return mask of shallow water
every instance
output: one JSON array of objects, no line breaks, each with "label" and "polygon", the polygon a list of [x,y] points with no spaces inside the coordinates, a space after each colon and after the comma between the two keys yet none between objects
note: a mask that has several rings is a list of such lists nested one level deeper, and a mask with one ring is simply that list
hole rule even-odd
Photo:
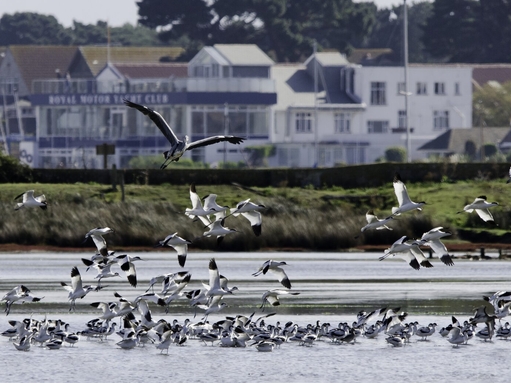
[{"label": "shallow water", "polygon": [[[354,345],[334,345],[329,340],[318,341],[311,347],[301,347],[295,343],[286,343],[270,353],[260,353],[253,347],[231,349],[204,345],[201,341],[190,339],[183,347],[171,346],[167,357],[152,345],[123,351],[115,343],[121,339],[116,335],[103,342],[83,338],[73,347],[66,346],[55,351],[33,345],[28,353],[17,352],[8,339],[0,339],[0,358],[4,362],[0,374],[2,381],[16,382],[37,381],[62,381],[87,382],[93,381],[150,380],[202,382],[207,381],[237,382],[251,380],[259,382],[274,382],[291,379],[295,382],[331,382],[377,379],[380,383],[399,380],[423,382],[450,381],[505,381],[501,365],[511,350],[511,341],[496,339],[488,343],[475,338],[465,346],[454,348],[436,332],[427,342],[413,336],[410,344],[402,348],[388,346],[382,333],[376,340],[359,337]],[[483,304],[482,296],[510,288],[511,262],[495,260],[477,262],[457,259],[454,267],[448,267],[434,259],[434,268],[415,271],[401,260],[378,261],[379,253],[205,253],[189,253],[185,269],[193,275],[185,291],[202,287],[201,282],[208,282],[208,263],[210,258],[215,257],[221,274],[229,278],[229,286],[237,286],[239,290],[224,299],[229,308],[208,318],[211,323],[230,315],[256,313],[255,317],[272,312],[277,314],[265,320],[269,323],[293,321],[304,326],[309,323],[328,322],[335,326],[340,322],[353,322],[358,311],[397,306],[410,313],[406,321],[418,321],[421,325],[436,322],[440,328],[449,325],[453,313],[461,322],[473,315],[473,309]],[[79,258],[90,257],[90,253],[56,253],[0,254],[0,295],[22,282],[37,296],[44,296],[43,302],[13,305],[0,330],[9,328],[8,320],[20,320],[31,315],[36,319],[61,319],[71,324],[71,331],[83,331],[86,322],[98,316],[101,312],[89,305],[96,301],[114,301],[114,290],[131,300],[145,291],[150,278],[163,273],[180,271],[175,253],[138,253],[144,260],[137,263],[138,288],[131,287],[124,278],[103,279],[105,289],[93,292],[77,303],[77,312],[68,313],[67,293],[60,285],[60,281],[70,283],[70,269],[77,265],[85,283],[94,283],[95,270],[86,271]],[[298,295],[281,298],[281,306],[260,310],[261,296],[268,289],[282,288],[272,275],[251,276],[268,259],[287,261],[285,269]],[[186,299],[173,302],[169,314],[150,304],[155,321],[161,318],[183,322],[186,317],[198,322],[201,312],[195,319]]]}]

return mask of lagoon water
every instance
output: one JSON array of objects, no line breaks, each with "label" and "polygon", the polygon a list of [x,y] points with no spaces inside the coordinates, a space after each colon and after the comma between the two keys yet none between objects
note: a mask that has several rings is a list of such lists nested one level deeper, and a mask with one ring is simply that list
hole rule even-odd
[{"label": "lagoon water", "polygon": [[[376,381],[451,382],[507,381],[506,368],[511,350],[511,342],[495,338],[491,343],[472,338],[466,346],[454,348],[436,332],[428,341],[420,341],[416,335],[406,347],[394,348],[386,343],[384,333],[375,339],[359,337],[354,345],[336,345],[327,340],[318,341],[311,347],[302,347],[295,343],[286,343],[269,354],[258,352],[254,347],[230,348],[206,345],[198,340],[189,339],[183,347],[170,346],[169,355],[161,354],[153,344],[125,351],[115,345],[120,338],[115,334],[105,341],[83,338],[73,347],[66,346],[56,351],[33,345],[29,352],[18,352],[7,338],[0,339],[1,382],[49,381],[70,382],[166,381],[181,382],[277,382],[286,381],[301,382]],[[203,287],[200,283],[208,281],[208,261],[215,257],[220,273],[229,279],[229,286],[237,286],[239,290],[224,299],[228,306],[224,311],[209,316],[210,323],[237,314],[258,316],[274,312],[274,316],[265,319],[267,323],[292,321],[301,325],[329,322],[334,327],[340,322],[352,323],[360,310],[370,311],[382,307],[398,307],[409,313],[407,321],[417,321],[423,325],[436,321],[439,329],[449,324],[453,314],[462,322],[474,314],[474,308],[485,304],[482,296],[511,288],[511,262],[497,259],[477,261],[456,258],[454,267],[447,267],[435,258],[433,268],[415,271],[400,259],[377,260],[381,253],[331,253],[285,252],[226,253],[190,252],[184,269],[192,274],[192,279],[185,291]],[[85,283],[94,283],[95,270],[87,271],[80,258],[89,258],[92,253],[58,253],[40,252],[0,254],[0,295],[23,283],[37,296],[45,296],[39,304],[29,303],[12,306],[10,315],[0,322],[0,331],[9,329],[8,319],[19,320],[31,316],[36,319],[61,319],[69,323],[72,331],[84,330],[86,322],[101,315],[90,303],[115,301],[114,291],[131,300],[146,291],[150,277],[180,270],[175,252],[148,252],[136,253],[145,260],[137,262],[138,288],[131,287],[124,277],[104,279],[105,289],[93,292],[77,302],[77,311],[69,314],[67,293],[60,285],[61,281],[70,283],[70,269],[77,265]],[[282,306],[261,309],[261,296],[265,291],[282,287],[272,275],[251,276],[268,259],[287,261],[285,269],[298,295],[281,297]],[[200,321],[201,311],[194,319],[194,311],[184,298],[172,303],[168,314],[150,303],[154,319]]]}]

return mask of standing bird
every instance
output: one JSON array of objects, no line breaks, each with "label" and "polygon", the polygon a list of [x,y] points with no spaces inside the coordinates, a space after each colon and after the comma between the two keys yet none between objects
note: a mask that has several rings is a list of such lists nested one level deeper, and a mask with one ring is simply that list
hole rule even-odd
[{"label": "standing bird", "polygon": [[159,113],[151,109],[146,106],[134,103],[124,98],[124,103],[129,107],[134,108],[138,110],[149,117],[155,124],[159,128],[161,132],[169,142],[171,146],[169,150],[163,153],[165,160],[160,169],[166,168],[171,161],[178,161],[185,151],[226,141],[233,144],[239,144],[243,142],[244,138],[228,135],[220,135],[208,137],[194,142],[189,142],[188,136],[185,136],[185,141],[179,140],[169,125]]},{"label": "standing bird", "polygon": [[463,211],[459,211],[458,214],[464,211],[464,212],[471,213],[475,210],[479,217],[485,222],[494,221],[494,219],[492,215],[488,209],[495,206],[500,205],[496,202],[487,202],[487,198],[483,195],[476,198],[473,203],[466,205],[463,209]]},{"label": "standing bird", "polygon": [[28,207],[26,208],[35,207],[39,207],[44,210],[48,209],[47,208],[47,203],[46,198],[44,194],[40,195],[41,196],[34,197],[34,190],[29,190],[15,197],[14,200],[16,200],[22,197],[22,202],[16,204],[15,210],[18,210],[23,207]]},{"label": "standing bird", "polygon": [[424,201],[420,202],[413,202],[409,197],[406,186],[402,181],[399,173],[395,173],[395,176],[393,182],[394,190],[399,203],[399,207],[392,207],[392,215],[399,215],[402,213],[412,210],[422,210],[422,206],[426,204]]},{"label": "standing bird", "polygon": [[173,248],[177,251],[178,258],[178,262],[181,267],[184,267],[185,265],[187,254],[188,246],[191,242],[177,235],[177,232],[167,236],[164,240],[160,241],[156,246],[157,247],[169,246]]},{"label": "standing bird", "polygon": [[266,260],[259,270],[251,275],[256,276],[261,274],[265,275],[269,271],[275,274],[282,285],[287,288],[291,290],[291,283],[287,275],[284,270],[280,267],[288,264],[282,261],[282,262],[275,261],[271,260]]}]

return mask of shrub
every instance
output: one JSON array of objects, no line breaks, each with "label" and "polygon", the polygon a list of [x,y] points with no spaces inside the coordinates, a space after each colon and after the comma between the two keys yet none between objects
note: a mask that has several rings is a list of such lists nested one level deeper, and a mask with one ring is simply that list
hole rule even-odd
[{"label": "shrub", "polygon": [[0,154],[0,183],[11,183],[28,182],[32,182],[32,171],[30,167],[19,162],[19,160],[12,157],[6,155]]},{"label": "shrub", "polygon": [[385,158],[387,162],[406,162],[407,154],[406,149],[402,147],[389,147],[385,152]]}]

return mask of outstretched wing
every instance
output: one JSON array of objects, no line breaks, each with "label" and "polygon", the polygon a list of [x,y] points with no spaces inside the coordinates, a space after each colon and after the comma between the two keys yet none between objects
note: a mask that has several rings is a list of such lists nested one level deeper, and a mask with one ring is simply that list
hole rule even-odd
[{"label": "outstretched wing", "polygon": [[398,200],[399,205],[400,207],[411,202],[405,185],[400,178],[398,174],[394,177],[393,187],[394,185],[395,194]]},{"label": "outstretched wing", "polygon": [[209,137],[189,143],[187,144],[186,149],[189,150],[194,149],[200,147],[211,145],[217,143],[226,141],[233,144],[238,144],[242,143],[245,139],[240,137],[232,136],[225,136],[221,135],[219,136],[215,136]]},{"label": "outstretched wing", "polygon": [[148,116],[152,120],[162,133],[165,136],[172,146],[176,144],[179,140],[163,117],[157,112],[145,106],[132,102],[128,99],[124,99],[124,103],[128,106],[136,109],[143,113],[143,114]]}]

